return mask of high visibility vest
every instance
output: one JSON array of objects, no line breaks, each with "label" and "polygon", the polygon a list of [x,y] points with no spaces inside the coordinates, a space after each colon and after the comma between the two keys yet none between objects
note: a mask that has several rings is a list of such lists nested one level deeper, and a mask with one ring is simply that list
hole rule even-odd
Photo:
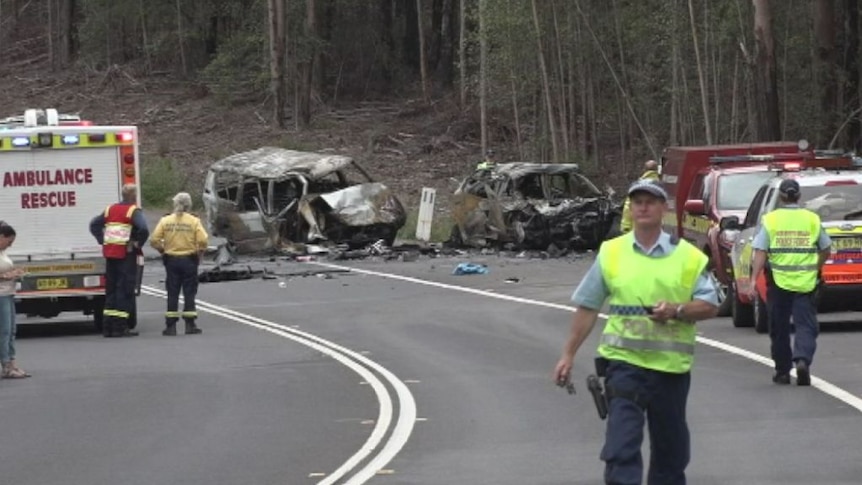
[{"label": "high visibility vest", "polygon": [[[626,196],[621,216],[620,231],[624,233],[630,231],[632,228],[632,218],[630,204],[630,198]],[[639,180],[650,180],[659,181],[660,177],[657,171],[652,170],[648,170],[641,176]]]},{"label": "high visibility vest", "polygon": [[687,373],[693,364],[696,338],[696,327],[692,323],[679,320],[670,320],[664,323],[658,323],[649,318],[644,306],[651,306],[661,300],[676,303],[683,303],[691,300],[698,279],[707,266],[708,257],[688,242],[681,240],[669,254],[662,257],[650,257],[634,250],[634,234],[629,233],[602,243],[598,257],[602,275],[610,293],[608,317],[597,352],[607,359],[623,361],[642,368],[671,373]]},{"label": "high visibility vest", "polygon": [[769,236],[769,266],[775,284],[784,290],[805,293],[813,291],[816,285],[818,269],[818,254],[817,243],[820,234],[821,222],[817,213],[804,209],[795,209],[779,208],[762,216],[762,223]]},{"label": "high visibility vest", "polygon": [[495,166],[495,162],[485,160],[479,163],[476,168],[478,170],[488,170],[494,167]]},{"label": "high visibility vest", "polygon": [[127,255],[127,246],[130,240],[133,227],[132,218],[133,213],[137,209],[136,205],[114,204],[105,209],[105,224],[103,242],[103,257],[110,259],[124,259]]}]

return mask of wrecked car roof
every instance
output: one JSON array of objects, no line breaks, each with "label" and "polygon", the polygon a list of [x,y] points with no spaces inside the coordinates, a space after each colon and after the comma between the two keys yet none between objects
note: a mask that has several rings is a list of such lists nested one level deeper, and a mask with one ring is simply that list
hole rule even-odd
[{"label": "wrecked car roof", "polygon": [[580,173],[579,165],[570,163],[566,164],[534,163],[527,162],[513,162],[509,163],[499,164],[493,169],[493,173],[499,175],[507,175],[514,178],[530,173],[545,173],[552,174],[559,173],[576,172]]},{"label": "wrecked car roof", "polygon": [[353,163],[353,158],[345,156],[296,151],[275,147],[262,147],[254,150],[233,154],[214,163],[209,167],[212,171],[235,173],[242,176],[270,179],[278,179],[293,173],[301,173],[313,179],[323,177],[330,173],[343,168]]}]

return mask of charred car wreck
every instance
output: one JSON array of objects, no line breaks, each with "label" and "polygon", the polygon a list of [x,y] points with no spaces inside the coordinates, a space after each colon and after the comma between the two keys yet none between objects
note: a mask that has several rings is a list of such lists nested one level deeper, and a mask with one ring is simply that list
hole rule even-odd
[{"label": "charred car wreck", "polygon": [[384,184],[373,181],[369,174],[351,158],[339,155],[303,152],[271,147],[262,148],[229,156],[212,164],[207,174],[203,197],[210,234],[225,238],[238,253],[286,250],[306,244],[346,244],[351,247],[361,247],[382,240],[391,247],[398,231],[406,222],[406,213],[402,204]]},{"label": "charred car wreck", "polygon": [[559,249],[596,249],[619,221],[622,205],[612,199],[612,192],[604,193],[580,172],[576,164],[507,163],[498,165],[490,170],[478,170],[460,183],[452,198],[452,217],[455,222],[449,244],[458,246],[502,248],[508,246],[521,249],[545,250],[553,246]]}]

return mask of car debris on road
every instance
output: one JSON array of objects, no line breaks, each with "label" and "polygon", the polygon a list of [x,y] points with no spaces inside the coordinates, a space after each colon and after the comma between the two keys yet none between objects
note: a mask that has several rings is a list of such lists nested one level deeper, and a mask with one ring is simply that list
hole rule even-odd
[{"label": "car debris on road", "polygon": [[398,231],[406,222],[406,212],[402,204],[386,185],[376,181],[352,158],[344,155],[304,152],[272,147],[264,147],[232,155],[217,161],[210,166],[206,178],[203,196],[209,233],[226,238],[238,253],[291,251],[294,245],[322,246],[343,243],[355,248],[383,241],[386,246],[392,246]]},{"label": "car debris on road", "polygon": [[546,250],[562,254],[571,250],[596,249],[609,234],[612,228],[618,226],[622,204],[614,199],[612,190],[601,191],[580,171],[577,164],[549,164],[516,162],[501,164],[489,169],[476,171],[461,182],[452,197],[452,215],[454,222],[449,243],[455,247],[500,248]]}]

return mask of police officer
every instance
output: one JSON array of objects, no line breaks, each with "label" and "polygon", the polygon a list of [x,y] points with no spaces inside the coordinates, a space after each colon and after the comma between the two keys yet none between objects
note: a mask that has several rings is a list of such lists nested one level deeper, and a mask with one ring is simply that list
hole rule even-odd
[{"label": "police officer", "polygon": [[495,152],[489,148],[485,153],[485,157],[482,162],[478,163],[476,169],[477,171],[490,170],[496,167],[496,162],[494,158]]},{"label": "police officer", "polygon": [[[198,265],[208,243],[208,236],[199,218],[189,213],[193,201],[188,193],[180,192],[173,197],[174,212],[161,218],[154,231],[150,240],[150,245],[162,254],[166,273],[167,304],[166,327],[162,333],[166,336],[176,336],[176,324],[181,316],[185,321],[185,334],[199,334],[203,332],[196,324],[197,315],[195,301],[198,284]],[[183,295],[184,305],[182,313],[178,312],[178,301],[181,290]]]},{"label": "police officer", "polygon": [[[632,227],[632,220],[630,204],[630,200],[628,197],[624,203],[621,219],[620,230],[623,233],[630,231]],[[657,170],[658,166],[657,162],[653,160],[647,160],[644,165],[645,172],[640,176],[639,180],[651,180],[658,181],[660,177]]]},{"label": "police officer", "polygon": [[135,290],[137,282],[137,258],[149,235],[149,231],[142,210],[136,206],[137,196],[137,187],[133,184],[125,184],[121,190],[122,201],[109,206],[105,211],[92,219],[90,223],[90,232],[102,247],[106,262],[105,285],[105,301],[102,330],[104,337],[130,337],[137,336],[138,332],[131,330],[131,318],[135,308]]},{"label": "police officer", "polygon": [[[816,348],[816,339],[819,332],[815,300],[820,271],[831,253],[831,241],[822,226],[818,214],[798,206],[801,191],[798,182],[793,179],[784,179],[779,186],[779,199],[782,206],[762,216],[761,226],[752,244],[754,251],[751,278],[752,283],[762,270],[766,267],[767,299],[771,353],[775,368],[773,382],[777,384],[790,384],[790,370],[795,362],[797,385],[804,386],[810,385],[810,368]],[[791,315],[795,326],[795,337],[792,351],[790,341],[790,323]],[[749,296],[756,298],[756,287],[752,284],[749,288]]]},{"label": "police officer", "polygon": [[662,217],[667,209],[668,194],[658,182],[641,179],[629,188],[634,226],[633,231],[604,242],[593,265],[572,296],[573,301],[577,306],[569,337],[554,371],[554,378],[559,386],[568,382],[575,354],[592,330],[603,305],[609,299],[608,319],[601,337],[597,360],[605,369],[606,394],[609,400],[606,440],[600,456],[605,463],[605,482],[611,484],[640,484],[643,478],[641,450],[645,417],[650,421],[648,428],[652,449],[648,475],[648,484],[676,485],[686,483],[685,471],[690,459],[690,444],[686,416],[686,409],[696,336],[695,321],[715,317],[718,309],[718,294],[705,273],[707,258],[700,250],[683,240],[676,240],[662,230]]}]

